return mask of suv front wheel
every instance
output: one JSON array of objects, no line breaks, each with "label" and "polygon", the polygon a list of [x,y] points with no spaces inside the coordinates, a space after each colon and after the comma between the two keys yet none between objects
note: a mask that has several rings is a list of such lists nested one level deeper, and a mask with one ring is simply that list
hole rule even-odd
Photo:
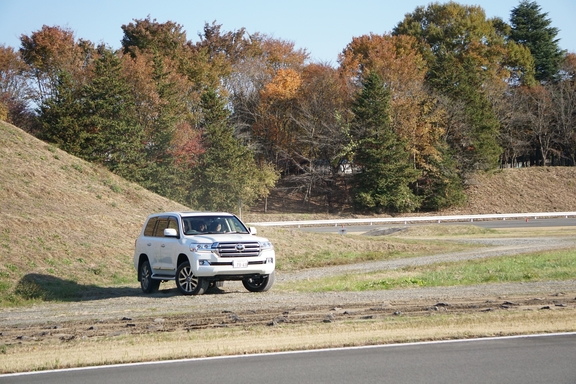
[{"label": "suv front wheel", "polygon": [[267,275],[263,275],[256,277],[247,278],[242,280],[242,284],[248,291],[253,292],[264,292],[269,290],[273,285],[275,281],[275,272],[270,273],[272,274]]},{"label": "suv front wheel", "polygon": [[177,287],[182,294],[187,295],[201,295],[207,290],[209,286],[209,282],[205,279],[194,276],[192,269],[190,265],[189,260],[180,264],[177,269],[176,276],[176,283]]}]

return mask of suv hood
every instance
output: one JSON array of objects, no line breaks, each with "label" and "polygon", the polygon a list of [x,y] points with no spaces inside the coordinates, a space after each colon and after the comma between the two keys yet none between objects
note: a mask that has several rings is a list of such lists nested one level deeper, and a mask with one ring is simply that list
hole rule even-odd
[{"label": "suv hood", "polygon": [[262,237],[256,236],[248,234],[221,233],[223,234],[213,234],[193,235],[184,236],[196,243],[233,242],[249,241],[264,242],[269,240]]}]

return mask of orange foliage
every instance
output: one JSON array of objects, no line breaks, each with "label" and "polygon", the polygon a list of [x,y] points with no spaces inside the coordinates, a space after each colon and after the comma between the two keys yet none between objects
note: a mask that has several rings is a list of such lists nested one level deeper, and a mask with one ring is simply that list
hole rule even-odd
[{"label": "orange foliage", "polygon": [[261,37],[256,35],[255,38],[261,38],[260,43],[262,53],[265,57],[269,68],[273,71],[276,71],[282,68],[298,68],[304,65],[304,62],[308,59],[309,55],[306,51],[301,49],[297,50],[294,49],[294,44],[295,43],[283,40],[275,39],[265,36]]},{"label": "orange foliage", "polygon": [[576,76],[576,53],[567,53],[565,57],[562,68],[566,73],[569,76],[574,79]]},{"label": "orange foliage", "polygon": [[426,64],[424,59],[417,49],[418,44],[415,38],[405,35],[396,36],[371,34],[359,37],[355,37],[340,55],[339,60],[341,69],[351,76],[356,76],[365,71],[374,71],[378,73],[393,93],[421,87],[423,83],[426,69]]},{"label": "orange foliage", "polygon": [[261,92],[261,97],[272,102],[276,99],[279,100],[286,100],[294,98],[302,82],[300,75],[294,69],[279,69],[270,83],[266,84],[264,88]]},{"label": "orange foliage", "polygon": [[44,25],[40,31],[33,32],[31,36],[21,35],[21,40],[22,46],[20,50],[23,58],[27,63],[44,72],[58,71],[63,69],[72,74],[85,73],[86,65],[91,53],[93,53],[93,46],[89,41],[82,40],[77,43],[75,41],[73,32],[68,29],[63,29],[59,27],[51,27]]}]

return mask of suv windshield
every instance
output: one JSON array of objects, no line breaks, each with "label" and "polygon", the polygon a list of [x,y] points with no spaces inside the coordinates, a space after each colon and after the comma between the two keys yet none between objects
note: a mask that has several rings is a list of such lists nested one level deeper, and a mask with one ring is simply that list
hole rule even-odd
[{"label": "suv windshield", "polygon": [[185,235],[211,234],[220,233],[242,233],[246,234],[249,233],[248,229],[243,225],[237,217],[233,216],[195,216],[191,217],[182,217],[183,225],[183,230]]}]

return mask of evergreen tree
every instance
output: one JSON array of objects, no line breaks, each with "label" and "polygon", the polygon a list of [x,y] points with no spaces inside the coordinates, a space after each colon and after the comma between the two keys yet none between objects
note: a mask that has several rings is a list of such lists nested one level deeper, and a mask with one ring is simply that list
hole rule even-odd
[{"label": "evergreen tree", "polygon": [[512,27],[510,37],[514,41],[528,47],[534,59],[536,72],[535,77],[538,81],[549,81],[554,79],[557,74],[563,60],[565,52],[560,49],[558,45],[559,39],[555,39],[559,31],[556,27],[550,27],[552,21],[546,16],[549,14],[541,12],[541,7],[534,1],[522,0],[518,6],[511,11],[510,23]]},{"label": "evergreen tree", "polygon": [[122,75],[122,65],[115,53],[108,49],[101,47],[99,59],[95,63],[94,78],[83,89],[83,106],[85,119],[84,126],[86,139],[82,143],[81,156],[87,160],[103,164],[112,171],[123,177],[133,181],[140,181],[140,173],[143,166],[143,159],[142,128],[137,122],[135,115],[136,106],[130,88]]},{"label": "evergreen tree", "polygon": [[151,86],[153,87],[156,104],[153,109],[154,115],[146,121],[145,136],[145,150],[146,166],[143,172],[142,185],[146,188],[171,199],[184,203],[186,199],[186,191],[190,181],[190,170],[177,167],[173,151],[176,128],[179,122],[184,120],[187,113],[185,104],[177,90],[177,86],[169,75],[170,69],[165,66],[164,59],[159,55],[155,54],[152,61],[153,68]]},{"label": "evergreen tree", "polygon": [[202,95],[201,107],[204,114],[203,137],[203,144],[206,150],[199,158],[199,163],[194,169],[194,180],[191,186],[191,203],[207,210],[226,211],[236,212],[239,205],[249,206],[258,198],[266,196],[277,180],[277,176],[271,167],[258,168],[251,151],[234,137],[234,130],[229,124],[229,113],[225,106],[225,102],[212,88]]},{"label": "evergreen tree", "polygon": [[352,133],[355,141],[354,161],[362,170],[354,176],[353,196],[355,204],[358,209],[367,209],[379,212],[390,210],[404,212],[411,212],[420,206],[420,199],[410,190],[410,184],[416,182],[419,172],[412,167],[404,144],[391,128],[389,108],[390,100],[390,93],[378,75],[371,72],[363,82],[363,88],[354,102],[352,109],[354,116]]},{"label": "evergreen tree", "polygon": [[71,154],[78,156],[82,156],[82,150],[86,136],[83,123],[85,119],[83,114],[82,99],[79,90],[75,86],[71,76],[68,72],[62,71],[58,73],[55,87],[53,91],[53,96],[47,99],[39,106],[39,121],[42,128],[38,134],[40,139],[54,143],[63,150]]},{"label": "evergreen tree", "polygon": [[453,206],[458,206],[465,202],[466,198],[464,191],[462,179],[458,172],[459,168],[454,155],[446,145],[443,145],[439,148],[440,156],[436,157],[432,157],[428,159],[428,166],[423,170],[422,175],[418,182],[417,194],[423,198],[422,207],[423,209],[436,211]]}]

